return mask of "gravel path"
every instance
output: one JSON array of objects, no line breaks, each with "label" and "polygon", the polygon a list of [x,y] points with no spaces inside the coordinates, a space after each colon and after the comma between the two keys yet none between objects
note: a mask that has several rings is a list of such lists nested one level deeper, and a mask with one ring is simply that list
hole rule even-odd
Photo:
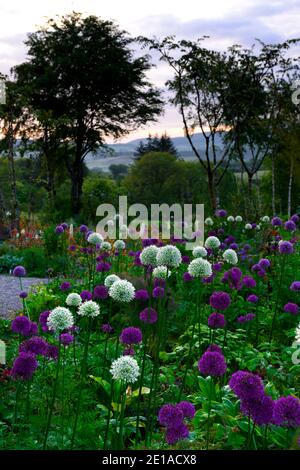
[{"label": "gravel path", "polygon": [[[11,318],[16,310],[20,309],[22,305],[18,296],[20,292],[20,286],[19,279],[14,277],[8,276],[0,275],[0,316],[8,318]],[[44,279],[30,278],[22,278],[22,282],[23,290],[27,292],[31,285],[32,286],[41,283],[48,282]]]}]

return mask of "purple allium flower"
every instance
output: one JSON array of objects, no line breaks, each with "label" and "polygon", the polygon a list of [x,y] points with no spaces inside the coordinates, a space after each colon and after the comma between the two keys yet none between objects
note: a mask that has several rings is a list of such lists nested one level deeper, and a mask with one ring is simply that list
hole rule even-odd
[{"label": "purple allium flower", "polygon": [[299,306],[296,304],[291,302],[287,302],[289,303],[285,304],[283,310],[287,313],[289,313],[293,315],[297,315],[299,312]]},{"label": "purple allium flower", "polygon": [[36,322],[32,322],[31,320],[30,325],[29,336],[36,335],[38,334],[38,327]]},{"label": "purple allium flower", "polygon": [[186,255],[183,255],[182,258],[182,263],[187,264],[191,263],[190,262],[190,257]]},{"label": "purple allium flower", "polygon": [[264,258],[262,258],[258,263],[259,266],[264,269],[268,269],[271,265],[270,261],[268,259]]},{"label": "purple allium flower", "polygon": [[89,301],[91,300],[93,296],[91,292],[87,290],[85,290],[80,293],[81,300],[82,299],[84,301]]},{"label": "purple allium flower", "polygon": [[19,293],[19,297],[22,299],[26,299],[28,297],[28,293],[24,291],[22,291]]},{"label": "purple allium flower", "polygon": [[96,270],[98,272],[108,272],[111,268],[111,264],[107,262],[102,262],[98,264],[97,263]]},{"label": "purple allium flower", "polygon": [[101,327],[102,332],[109,334],[114,332],[114,328],[108,323],[107,324],[103,324]]},{"label": "purple allium flower", "polygon": [[160,287],[155,287],[152,292],[152,294],[153,298],[157,298],[165,296],[164,295],[164,288]]},{"label": "purple allium flower", "polygon": [[26,275],[26,271],[24,267],[22,266],[16,266],[13,271],[13,275],[16,277],[24,277]]},{"label": "purple allium flower", "polygon": [[245,323],[246,323],[246,317],[244,316],[241,316],[237,317],[237,322],[242,324]]},{"label": "purple allium flower", "polygon": [[245,416],[249,416],[250,415],[252,419],[256,424],[260,425],[264,425],[271,424],[273,416],[274,408],[274,402],[270,396],[264,395],[254,399],[241,400],[241,410]]},{"label": "purple allium flower", "polygon": [[243,316],[239,316],[237,319],[238,322],[241,323],[246,323],[254,319],[255,318],[255,314],[251,313],[247,314]]},{"label": "purple allium flower", "polygon": [[135,299],[141,301],[147,301],[149,299],[149,295],[147,290],[145,289],[138,289],[140,290],[136,290],[135,295]]},{"label": "purple allium flower", "polygon": [[156,310],[148,307],[146,308],[140,312],[139,317],[141,321],[148,324],[152,324],[156,322],[158,317]]},{"label": "purple allium flower", "polygon": [[193,419],[195,415],[196,410],[193,404],[187,401],[182,401],[176,405],[177,408],[182,411],[183,417],[184,418]]},{"label": "purple allium flower", "polygon": [[300,281],[293,281],[291,285],[290,286],[290,290],[295,291],[300,291]]},{"label": "purple allium flower", "polygon": [[223,310],[227,309],[230,304],[230,296],[225,292],[219,291],[215,291],[210,297],[210,305],[217,310]]},{"label": "purple allium flower", "polygon": [[109,294],[108,293],[108,289],[103,285],[97,285],[99,286],[95,286],[94,291],[94,298],[96,299],[103,300],[107,298]]},{"label": "purple allium flower", "polygon": [[298,223],[299,221],[299,216],[296,214],[295,214],[291,216],[290,221],[291,219],[294,223]]},{"label": "purple allium flower", "polygon": [[264,277],[266,275],[266,271],[264,269],[260,269],[257,271],[257,275],[260,277]]},{"label": "purple allium flower", "polygon": [[169,445],[172,445],[179,441],[179,440],[187,438],[189,435],[189,431],[187,427],[183,422],[179,426],[175,427],[168,427],[167,429],[166,436],[166,440]]},{"label": "purple allium flower", "polygon": [[218,352],[214,352],[206,351],[199,360],[198,364],[198,368],[200,372],[204,375],[209,376],[207,375],[214,376],[222,376],[226,372],[227,366],[223,355]]},{"label": "purple allium flower", "polygon": [[74,341],[74,336],[68,333],[61,333],[59,337],[62,345],[64,346],[68,346],[70,344]]},{"label": "purple allium flower", "polygon": [[290,396],[281,397],[275,401],[273,417],[273,421],[277,426],[281,426],[290,428],[294,428],[300,426],[300,403],[299,399],[293,396],[289,395]]},{"label": "purple allium flower", "polygon": [[79,227],[79,231],[82,233],[84,233],[88,232],[88,227],[86,225],[82,225]]},{"label": "purple allium flower", "polygon": [[41,326],[42,330],[42,331],[47,332],[49,331],[47,324],[47,320],[50,313],[50,311],[45,311],[41,313],[39,317],[39,322]]},{"label": "purple allium flower", "polygon": [[222,269],[223,265],[223,263],[221,262],[217,262],[219,263],[214,263],[212,266],[213,271],[218,272]]},{"label": "purple allium flower", "polygon": [[257,296],[254,294],[249,294],[251,295],[247,296],[246,300],[249,302],[253,303],[257,303],[259,299],[258,296]]},{"label": "purple allium flower", "polygon": [[163,426],[171,427],[174,428],[180,426],[183,422],[183,414],[182,410],[175,405],[171,404],[165,404],[160,408],[158,416],[159,423]]},{"label": "purple allium flower", "polygon": [[216,217],[226,217],[227,213],[227,211],[223,209],[219,209],[221,210],[217,210],[215,213]]},{"label": "purple allium flower", "polygon": [[238,250],[238,244],[234,242],[235,243],[231,243],[229,246],[229,248],[234,250]]},{"label": "purple allium flower", "polygon": [[228,282],[230,287],[239,290],[241,287],[241,282],[240,282],[242,275],[242,271],[238,268],[234,267],[224,273],[224,275],[222,279],[223,282]]},{"label": "purple allium flower", "polygon": [[243,284],[248,288],[252,288],[256,287],[256,282],[254,278],[250,276],[244,276],[242,280]]},{"label": "purple allium flower", "polygon": [[217,312],[213,312],[208,318],[208,326],[213,329],[224,328],[226,323],[225,316],[222,314]]},{"label": "purple allium flower", "polygon": [[185,272],[183,275],[183,278],[184,282],[189,282],[193,280],[194,279],[192,275],[191,276],[189,272]]},{"label": "purple allium flower", "polygon": [[251,245],[249,244],[245,244],[243,248],[244,248],[245,251],[249,251],[251,249]]},{"label": "purple allium flower", "polygon": [[218,345],[213,343],[211,344],[210,344],[206,351],[209,352],[217,352],[221,354],[223,354],[222,348]]},{"label": "purple allium flower", "polygon": [[120,342],[127,345],[137,344],[141,342],[142,340],[142,333],[140,329],[135,327],[128,327],[123,329],[120,336]]},{"label": "purple allium flower", "polygon": [[58,348],[57,346],[52,344],[48,344],[48,349],[46,355],[49,359],[57,360],[58,356]]},{"label": "purple allium flower", "polygon": [[26,380],[30,380],[32,378],[33,374],[38,366],[38,363],[34,354],[26,352],[20,352],[19,356],[15,360],[11,372],[11,376],[16,379]]},{"label": "purple allium flower", "polygon": [[226,245],[224,242],[221,242],[219,246],[220,251],[221,250],[225,250],[227,246]]},{"label": "purple allium flower", "polygon": [[11,326],[11,330],[15,333],[18,333],[24,336],[29,336],[31,327],[31,323],[27,316],[17,316],[12,322]]},{"label": "purple allium flower", "polygon": [[295,222],[292,220],[288,220],[284,225],[284,227],[286,230],[291,232],[296,230],[297,227],[296,226]]},{"label": "purple allium flower", "polygon": [[229,382],[230,387],[237,396],[242,400],[246,400],[257,399],[263,395],[264,395],[264,387],[261,378],[257,375],[247,371],[238,371],[233,373]]},{"label": "purple allium flower", "polygon": [[70,282],[64,281],[66,282],[64,282],[60,285],[60,289],[63,291],[69,290],[71,287],[71,286]]},{"label": "purple allium flower", "polygon": [[57,227],[56,225],[55,232],[56,234],[60,234],[64,232],[64,229],[62,225],[58,225]]},{"label": "purple allium flower", "polygon": [[271,223],[274,227],[279,226],[283,225],[282,224],[282,220],[278,217],[273,217],[271,221]]},{"label": "purple allium flower", "polygon": [[278,249],[281,254],[291,254],[295,251],[294,250],[293,244],[288,241],[283,241],[279,244]]},{"label": "purple allium flower", "polygon": [[76,245],[70,245],[68,248],[68,250],[72,252],[76,251],[77,248]]},{"label": "purple allium flower", "polygon": [[32,336],[31,338],[27,340],[20,344],[19,352],[26,352],[38,355],[43,355],[44,357],[47,353],[48,347],[48,343],[42,338],[38,336]]}]

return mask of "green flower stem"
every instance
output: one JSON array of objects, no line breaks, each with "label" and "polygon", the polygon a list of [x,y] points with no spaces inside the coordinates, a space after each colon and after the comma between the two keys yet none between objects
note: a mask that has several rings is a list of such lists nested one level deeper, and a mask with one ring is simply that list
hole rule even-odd
[{"label": "green flower stem", "polygon": [[52,398],[49,411],[48,416],[45,434],[44,437],[43,446],[43,450],[45,450],[46,449],[49,430],[50,428],[53,412],[55,402],[58,383],[60,366],[61,350],[61,342],[59,338],[59,340],[58,355],[56,373],[53,389]]},{"label": "green flower stem", "polygon": [[285,262],[286,260],[285,255],[281,255],[283,256],[283,259],[280,264],[280,275],[279,284],[277,287],[277,293],[275,306],[274,313],[271,326],[269,339],[269,343],[271,343],[272,342],[273,332],[276,320],[276,315],[277,317],[279,303],[281,291],[281,287],[284,274],[285,266]]},{"label": "green flower stem", "polygon": [[188,356],[185,369],[184,374],[180,388],[178,397],[178,401],[180,401],[182,396],[182,395],[185,385],[187,374],[188,371],[191,366],[192,353],[193,345],[193,340],[195,332],[196,324],[195,320],[193,323],[193,324],[191,336],[189,343],[189,347]]},{"label": "green flower stem", "polygon": [[18,414],[18,405],[20,393],[21,385],[21,383],[19,379],[16,386],[16,389],[15,403],[14,410],[14,416],[12,426],[12,432],[14,432],[15,426],[17,422]]},{"label": "green flower stem", "polygon": [[124,419],[126,403],[126,393],[127,385],[125,381],[123,388],[122,386],[121,389],[121,402],[120,421],[119,433],[121,445],[121,451],[124,447],[123,435],[124,423]]},{"label": "green flower stem", "polygon": [[212,397],[213,387],[214,385],[212,377],[210,378],[210,382],[209,395],[208,412],[207,427],[206,446],[206,450],[208,450],[209,446],[210,425],[211,407]]},{"label": "green flower stem", "polygon": [[145,340],[144,349],[143,347],[142,367],[141,372],[139,389],[138,398],[137,416],[136,421],[136,438],[135,442],[137,447],[138,435],[139,431],[140,415],[141,402],[142,394],[143,381],[144,377],[146,361],[147,351],[147,343]]}]

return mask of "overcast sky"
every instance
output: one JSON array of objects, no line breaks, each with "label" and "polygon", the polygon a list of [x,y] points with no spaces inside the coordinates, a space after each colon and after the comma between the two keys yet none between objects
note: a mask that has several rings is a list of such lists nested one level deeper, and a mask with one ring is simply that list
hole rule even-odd
[{"label": "overcast sky", "polygon": [[[33,31],[50,17],[75,11],[97,15],[105,19],[115,20],[121,28],[127,30],[130,34],[163,37],[170,34],[175,34],[180,38],[194,39],[204,35],[210,35],[210,45],[218,49],[222,49],[235,43],[246,45],[251,45],[256,37],[266,42],[278,42],[288,38],[300,36],[300,0],[214,0],[210,1],[198,0],[152,0],[147,2],[140,0],[29,0],[0,0],[0,72],[7,73],[12,66],[24,60],[26,56],[26,52],[23,42],[28,32]],[[150,132],[162,132],[166,131],[171,135],[183,135],[180,117],[175,111],[167,107],[165,114],[156,125],[150,124],[148,128],[132,134],[124,140],[145,136]],[[159,64],[157,68],[151,72],[150,78],[161,89],[169,75],[169,68],[164,64]]]}]

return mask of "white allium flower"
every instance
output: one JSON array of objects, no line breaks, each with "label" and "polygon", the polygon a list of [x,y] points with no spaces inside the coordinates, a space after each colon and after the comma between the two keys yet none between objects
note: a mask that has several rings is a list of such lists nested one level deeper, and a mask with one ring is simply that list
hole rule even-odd
[{"label": "white allium flower", "polygon": [[242,216],[238,215],[235,217],[235,221],[238,222],[242,222],[243,220]]},{"label": "white allium flower", "polygon": [[112,362],[110,371],[112,375],[114,380],[121,380],[127,383],[133,384],[137,381],[140,374],[140,370],[137,361],[132,357],[128,355],[120,357]]},{"label": "white allium flower", "polygon": [[80,304],[81,306],[82,301],[81,296],[77,293],[71,293],[67,296],[66,300],[66,304],[69,306],[71,306],[78,307]]},{"label": "white allium flower", "polygon": [[181,261],[181,255],[180,250],[176,247],[172,245],[166,245],[166,246],[159,248],[156,259],[158,265],[163,265],[168,267],[169,268],[176,268],[180,265]]},{"label": "white allium flower", "polygon": [[114,282],[110,288],[109,289],[109,293],[110,297],[114,300],[119,302],[123,302],[127,303],[133,300],[135,296],[135,288],[132,283],[126,280],[119,280],[115,282]]},{"label": "white allium flower", "polygon": [[116,240],[113,245],[115,250],[120,251],[124,250],[126,246],[125,242],[122,240]]},{"label": "white allium flower", "polygon": [[115,282],[120,280],[119,276],[115,275],[116,274],[112,274],[110,275],[109,275],[105,278],[104,283],[105,287],[110,288]]},{"label": "white allium flower", "polygon": [[90,234],[87,239],[88,242],[94,245],[101,245],[103,241],[103,239],[102,235],[96,232],[94,232]]},{"label": "white allium flower", "polygon": [[296,328],[295,334],[296,332],[295,341],[300,343],[300,323]]},{"label": "white allium flower", "polygon": [[206,248],[215,249],[219,248],[220,245],[220,241],[217,237],[213,236],[209,236],[206,240],[204,245],[205,245]]},{"label": "white allium flower", "polygon": [[162,266],[159,266],[154,269],[152,274],[154,278],[159,279],[165,279],[171,275],[171,273],[169,269],[165,266],[161,265]]},{"label": "white allium flower", "polygon": [[79,307],[78,311],[78,315],[83,316],[91,317],[95,317],[99,315],[100,313],[100,308],[98,304],[96,302],[92,301],[86,301]]},{"label": "white allium flower", "polygon": [[205,247],[201,246],[198,246],[194,248],[192,253],[195,258],[204,257],[208,256],[207,255],[207,251]]},{"label": "white allium flower", "polygon": [[112,246],[111,247],[111,243],[106,241],[102,241],[104,242],[101,245],[101,249],[104,251],[110,251]]},{"label": "white allium flower", "polygon": [[236,219],[232,216],[228,216],[227,219],[228,222],[234,222],[235,220]]},{"label": "white allium flower", "polygon": [[74,324],[74,319],[72,314],[69,309],[68,309],[64,307],[56,307],[56,308],[52,310],[48,317],[47,322],[48,329],[55,332],[59,333],[64,330],[71,328]]},{"label": "white allium flower", "polygon": [[270,221],[270,217],[266,215],[262,217],[261,216],[261,221],[264,223],[269,223]]},{"label": "white allium flower", "polygon": [[159,250],[157,246],[153,245],[146,247],[141,251],[140,258],[142,264],[146,266],[156,266],[157,264],[156,256],[157,256]]},{"label": "white allium flower", "polygon": [[256,229],[258,232],[261,228],[260,224],[257,224]]},{"label": "white allium flower", "polygon": [[197,258],[193,260],[192,260],[188,267],[188,271],[191,276],[196,277],[208,277],[212,275],[212,268],[211,263],[210,263],[202,258]]},{"label": "white allium flower", "polygon": [[252,229],[252,225],[249,223],[248,222],[245,226],[245,229],[248,230]]},{"label": "white allium flower", "polygon": [[214,222],[213,221],[209,216],[208,218],[206,218],[204,222],[206,224],[204,225],[212,226]]},{"label": "white allium flower", "polygon": [[230,264],[235,265],[238,263],[238,257],[236,252],[232,249],[228,249],[224,251],[223,255],[223,259]]}]

